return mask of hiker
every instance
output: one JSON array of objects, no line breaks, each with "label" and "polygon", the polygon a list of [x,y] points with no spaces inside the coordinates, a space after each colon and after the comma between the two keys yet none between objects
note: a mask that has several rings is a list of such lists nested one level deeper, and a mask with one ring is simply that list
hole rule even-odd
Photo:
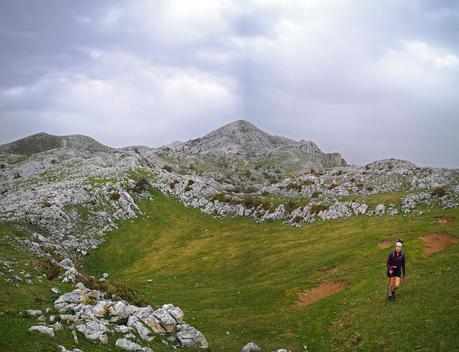
[{"label": "hiker", "polygon": [[[402,250],[403,242],[399,239],[396,243],[395,250],[390,253],[387,260],[387,277],[389,278],[388,291],[388,300],[393,302],[396,298],[395,292],[398,288],[400,284],[400,279],[402,276],[403,284],[404,286],[406,283],[405,256]],[[401,275],[403,270],[403,276]]]}]

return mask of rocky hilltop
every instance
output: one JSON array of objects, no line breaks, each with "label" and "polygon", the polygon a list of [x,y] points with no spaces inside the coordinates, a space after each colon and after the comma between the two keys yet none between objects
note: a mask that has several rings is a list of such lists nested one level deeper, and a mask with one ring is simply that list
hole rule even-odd
[{"label": "rocky hilltop", "polygon": [[180,143],[175,143],[160,148],[156,153],[165,160],[176,165],[178,169],[191,169],[210,175],[215,178],[226,178],[232,182],[268,183],[290,174],[301,173],[313,170],[323,171],[338,166],[345,166],[346,162],[339,153],[323,153],[314,142],[304,140],[296,141],[280,136],[271,135],[261,130],[249,122],[242,120],[237,120],[213,131],[203,137]]},{"label": "rocky hilltop", "polygon": [[[183,312],[168,301],[155,310],[150,306],[140,307],[123,300],[106,297],[104,292],[86,285],[99,279],[85,279],[78,266],[79,260],[102,243],[107,232],[117,228],[122,221],[141,215],[140,200],[156,201],[150,189],[178,198],[182,203],[214,216],[245,216],[254,218],[257,222],[279,220],[290,226],[302,226],[307,223],[357,216],[393,216],[397,214],[421,216],[433,207],[451,208],[459,206],[459,170],[419,167],[409,162],[395,159],[380,160],[364,166],[348,165],[339,154],[325,154],[312,142],[292,140],[267,134],[246,121],[236,121],[195,140],[155,149],[143,146],[118,149],[107,147],[86,136],[53,136],[42,133],[0,146],[0,224],[18,229],[22,235],[9,234],[1,238],[2,243],[28,253],[36,259],[61,268],[58,280],[75,284],[74,290],[56,298],[54,305],[61,315],[62,323],[50,325],[42,321],[33,329],[51,336],[59,329],[77,331],[93,342],[105,344],[115,329],[120,334],[116,344],[139,351],[156,334],[164,337],[176,348],[183,346],[207,348],[208,342],[200,331],[183,321]],[[10,269],[13,258],[0,258],[0,262],[6,269],[1,272],[0,281],[6,285],[33,285]],[[251,188],[240,184],[244,178],[252,182]],[[92,304],[88,303],[87,296],[93,297]]]},{"label": "rocky hilltop", "polygon": [[53,149],[66,147],[79,150],[84,150],[90,152],[111,152],[113,149],[98,142],[92,138],[87,136],[81,135],[57,136],[41,132],[15,141],[4,145],[0,145],[0,153],[6,153],[22,155],[27,155],[27,156],[43,152]]}]

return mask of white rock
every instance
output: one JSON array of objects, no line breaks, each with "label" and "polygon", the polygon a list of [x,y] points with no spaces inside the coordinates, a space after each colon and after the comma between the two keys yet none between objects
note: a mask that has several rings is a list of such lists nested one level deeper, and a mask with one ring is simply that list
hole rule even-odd
[{"label": "white rock", "polygon": [[29,331],[37,331],[39,332],[50,336],[53,337],[55,336],[55,333],[53,329],[49,327],[45,326],[31,326],[33,327],[29,328]]},{"label": "white rock", "polygon": [[151,349],[147,347],[144,347],[125,338],[118,338],[115,344],[115,346],[128,351],[134,351],[151,352]]}]

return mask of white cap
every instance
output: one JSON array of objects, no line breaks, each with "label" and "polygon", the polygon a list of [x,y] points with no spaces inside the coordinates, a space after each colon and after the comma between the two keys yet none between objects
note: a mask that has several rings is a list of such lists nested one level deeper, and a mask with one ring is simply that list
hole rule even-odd
[{"label": "white cap", "polygon": [[396,244],[396,246],[402,247],[404,245],[399,241],[397,241]]}]

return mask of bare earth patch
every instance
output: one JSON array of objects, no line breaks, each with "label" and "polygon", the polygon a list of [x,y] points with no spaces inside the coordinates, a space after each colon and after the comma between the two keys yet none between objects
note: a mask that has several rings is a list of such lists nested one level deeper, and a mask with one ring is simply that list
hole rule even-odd
[{"label": "bare earth patch", "polygon": [[448,224],[452,222],[455,218],[456,217],[450,216],[443,216],[441,217],[435,217],[435,218],[439,224]]},{"label": "bare earth patch", "polygon": [[295,301],[295,305],[299,307],[304,307],[309,305],[319,300],[323,299],[340,291],[347,286],[347,282],[343,281],[325,281],[318,286],[308,290],[299,292],[297,301]]},{"label": "bare earth patch", "polygon": [[424,255],[429,256],[437,252],[441,251],[447,247],[459,241],[459,239],[453,236],[452,236],[445,232],[439,233],[434,233],[420,237],[425,242],[426,246],[424,251]]},{"label": "bare earth patch", "polygon": [[395,245],[394,240],[387,240],[385,241],[384,241],[378,244],[378,247],[382,249],[386,249],[390,247]]},{"label": "bare earth patch", "polygon": [[323,270],[320,270],[320,272],[322,275],[326,275],[335,273],[339,270],[338,269],[335,265],[334,267],[327,268]]},{"label": "bare earth patch", "polygon": [[288,330],[284,331],[284,332],[280,334],[280,336],[287,337],[296,336],[291,330]]}]

